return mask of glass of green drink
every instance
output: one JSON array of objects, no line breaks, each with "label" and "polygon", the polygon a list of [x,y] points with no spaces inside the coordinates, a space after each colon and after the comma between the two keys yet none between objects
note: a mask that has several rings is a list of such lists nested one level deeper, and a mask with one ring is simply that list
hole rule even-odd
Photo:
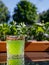
[{"label": "glass of green drink", "polygon": [[7,44],[7,65],[24,65],[24,43],[25,45],[24,37],[20,36],[20,37],[13,36],[9,36],[8,38],[7,36],[7,42],[6,40]]}]

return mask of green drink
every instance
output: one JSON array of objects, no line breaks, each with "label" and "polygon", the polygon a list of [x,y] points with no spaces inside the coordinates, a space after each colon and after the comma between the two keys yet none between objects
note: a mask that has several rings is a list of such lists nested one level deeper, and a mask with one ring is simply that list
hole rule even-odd
[{"label": "green drink", "polygon": [[24,65],[24,40],[22,39],[23,40],[18,39],[16,40],[7,40],[7,65]]}]

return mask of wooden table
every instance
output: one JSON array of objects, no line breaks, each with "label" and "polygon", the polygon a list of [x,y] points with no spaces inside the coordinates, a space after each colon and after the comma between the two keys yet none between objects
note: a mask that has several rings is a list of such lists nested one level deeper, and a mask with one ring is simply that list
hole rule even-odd
[{"label": "wooden table", "polygon": [[[25,47],[25,51],[24,52],[26,60],[27,59],[35,62],[40,61],[49,61],[49,42],[43,42],[45,43],[37,42],[39,43],[35,42],[32,42],[28,44],[26,42]],[[4,41],[4,43],[2,42],[3,43],[0,42],[0,63],[6,63],[7,61],[7,54],[6,51],[7,53],[6,44]],[[46,51],[45,52],[45,50],[46,50]]]}]

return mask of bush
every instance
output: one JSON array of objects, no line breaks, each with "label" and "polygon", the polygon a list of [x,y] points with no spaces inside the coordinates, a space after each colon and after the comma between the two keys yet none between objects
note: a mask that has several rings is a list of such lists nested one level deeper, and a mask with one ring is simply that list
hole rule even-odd
[{"label": "bush", "polygon": [[13,35],[18,36],[22,35],[26,37],[27,40],[34,40],[41,41],[45,40],[49,41],[49,23],[42,24],[40,23],[35,23],[31,26],[27,26],[23,23],[19,23],[19,25],[15,24],[15,22],[11,22],[10,24],[5,24],[7,23],[1,24],[0,25],[0,40],[6,40],[6,36],[9,35]]}]

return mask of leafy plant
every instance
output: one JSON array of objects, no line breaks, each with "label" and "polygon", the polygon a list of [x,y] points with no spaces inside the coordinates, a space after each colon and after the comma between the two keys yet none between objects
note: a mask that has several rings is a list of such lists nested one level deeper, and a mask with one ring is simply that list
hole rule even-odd
[{"label": "leafy plant", "polygon": [[6,22],[7,23],[10,17],[10,15],[8,9],[2,1],[3,0],[0,0],[0,23],[5,23]]},{"label": "leafy plant", "polygon": [[[41,41],[45,40],[49,40],[49,37],[47,29],[45,27],[46,24],[36,23],[32,26],[29,26],[27,32],[27,38],[33,40]],[[45,35],[45,33],[46,33],[46,34]]]},{"label": "leafy plant", "polygon": [[4,23],[5,24],[0,24],[0,40],[5,40],[6,35],[9,31],[9,27],[8,24]]},{"label": "leafy plant", "polygon": [[22,1],[24,0],[21,0],[14,9],[13,20],[17,22],[18,23],[24,22],[26,25],[29,24],[33,24],[37,18],[38,14],[37,16],[37,7],[33,4],[26,0]]},{"label": "leafy plant", "polygon": [[10,35],[21,36],[21,35],[25,36],[27,40],[38,40],[36,41],[48,40],[49,42],[49,23],[44,23],[46,24],[41,23],[43,24],[39,23],[35,23],[31,26],[28,25],[27,27],[24,23],[19,23],[18,26],[15,22],[15,21],[11,22],[9,23],[11,24],[5,24],[7,23],[1,24],[0,25],[0,40],[5,40],[6,39],[6,35]]},{"label": "leafy plant", "polygon": [[43,12],[39,14],[40,22],[42,22],[46,23],[48,21],[49,23],[49,9],[45,11],[43,11]]}]

